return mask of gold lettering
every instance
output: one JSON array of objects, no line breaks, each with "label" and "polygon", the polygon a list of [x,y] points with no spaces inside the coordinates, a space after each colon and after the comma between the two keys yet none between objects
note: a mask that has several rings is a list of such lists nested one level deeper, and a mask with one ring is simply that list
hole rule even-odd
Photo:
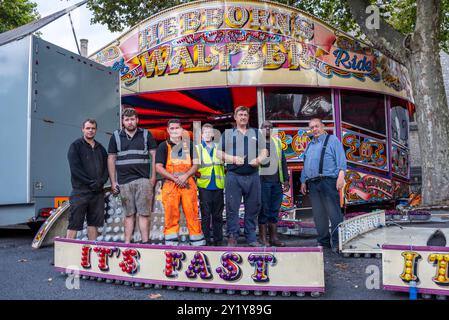
[{"label": "gold lettering", "polygon": [[202,21],[203,25],[202,29],[206,30],[211,29],[219,29],[223,23],[223,10],[218,8],[214,8],[216,9],[206,9],[205,11],[205,15],[203,15]]},{"label": "gold lettering", "polygon": [[251,11],[250,16],[250,22],[251,20],[250,27],[253,29],[258,30],[260,29],[264,31],[269,31],[271,27],[269,20],[270,15],[269,11],[257,8],[255,8]]},{"label": "gold lettering", "polygon": [[281,34],[286,35],[290,35],[290,15],[275,11],[273,13],[275,20],[275,28],[278,29]]},{"label": "gold lettering", "polygon": [[169,74],[176,74],[180,72],[181,67],[183,67],[185,73],[194,71],[195,66],[193,62],[189,52],[186,46],[182,46],[174,49],[175,50],[175,54],[173,56],[170,60],[169,64],[170,68]]},{"label": "gold lettering", "polygon": [[435,277],[432,278],[432,281],[436,284],[442,286],[448,286],[449,284],[449,254],[441,254],[433,253],[435,254],[430,254],[428,259],[429,263],[433,263],[436,267],[436,273]]},{"label": "gold lettering", "polygon": [[314,25],[313,21],[311,21],[303,17],[298,15],[294,20],[294,30],[293,37],[298,38],[304,41],[313,39],[314,35]]},{"label": "gold lettering", "polygon": [[264,69],[273,70],[279,69],[282,66],[286,60],[286,51],[283,45],[282,44],[270,43],[266,43],[263,47],[263,51],[265,56],[265,60]]},{"label": "gold lettering", "polygon": [[158,30],[157,23],[146,28],[139,32],[138,40],[139,46],[139,52],[144,50],[146,49],[147,50],[156,45],[158,41],[158,36],[157,32]]},{"label": "gold lettering", "polygon": [[264,60],[261,43],[251,43],[247,45],[241,45],[242,51],[244,52],[243,56],[238,65],[236,69],[243,70],[258,69],[262,67]]},{"label": "gold lettering", "polygon": [[170,17],[166,19],[159,23],[159,28],[160,42],[162,42],[175,38],[178,34],[178,30],[177,25],[178,25],[176,17]]},{"label": "gold lettering", "polygon": [[235,55],[241,51],[240,46],[239,44],[233,43],[229,43],[227,44],[218,46],[214,46],[212,51],[218,53],[219,59],[220,70],[222,71],[226,71],[230,70],[231,66],[231,56]]},{"label": "gold lettering", "polygon": [[200,12],[198,11],[191,11],[193,12],[188,12],[183,14],[180,22],[181,28],[183,34],[189,34],[194,32],[197,31],[201,24],[200,16]]},{"label": "gold lettering", "polygon": [[140,64],[142,65],[143,71],[146,77],[152,77],[156,75],[161,76],[165,73],[170,57],[172,48],[169,46],[165,46],[154,50],[150,55],[148,51],[140,55],[139,58]]},{"label": "gold lettering", "polygon": [[196,64],[195,71],[200,72],[210,71],[211,70],[218,64],[219,60],[219,56],[213,53],[209,54],[206,58],[205,53],[206,49],[204,45],[200,44],[194,47],[194,63]]},{"label": "gold lettering", "polygon": [[401,254],[403,256],[404,260],[404,267],[403,272],[400,276],[400,277],[403,281],[409,283],[407,282],[414,281],[419,282],[419,279],[417,275],[417,268],[418,262],[421,258],[421,255],[419,253],[410,251],[406,251]]},{"label": "gold lettering", "polygon": [[308,49],[307,44],[302,43],[295,41],[286,41],[286,45],[288,48],[288,62],[290,70],[300,70],[301,68],[308,69],[312,67],[314,58],[308,54]]},{"label": "gold lettering", "polygon": [[228,25],[233,28],[241,28],[245,25],[248,20],[248,15],[249,17],[248,10],[244,8],[232,6],[228,10],[225,20]]}]

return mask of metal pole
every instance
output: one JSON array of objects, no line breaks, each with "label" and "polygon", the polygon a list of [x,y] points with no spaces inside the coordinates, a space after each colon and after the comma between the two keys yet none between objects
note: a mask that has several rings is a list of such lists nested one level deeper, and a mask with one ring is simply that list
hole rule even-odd
[{"label": "metal pole", "polygon": [[81,52],[79,47],[78,42],[74,28],[73,23],[72,21],[70,11],[68,14],[72,30],[74,37],[78,52],[79,55],[81,55]]}]

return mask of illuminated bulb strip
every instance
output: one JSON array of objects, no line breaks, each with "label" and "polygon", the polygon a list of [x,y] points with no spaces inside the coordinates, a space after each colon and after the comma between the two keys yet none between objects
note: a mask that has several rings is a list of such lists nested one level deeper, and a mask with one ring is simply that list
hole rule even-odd
[{"label": "illuminated bulb strip", "polygon": [[383,210],[379,212],[375,212],[362,215],[345,221],[339,226],[340,237],[343,245],[355,238],[361,235],[370,231],[378,228],[385,225],[385,214]]},{"label": "illuminated bulb strip", "polygon": [[242,275],[241,267],[240,269],[239,265],[243,260],[241,256],[237,253],[231,252],[227,252],[222,255],[221,259],[222,267],[217,267],[215,271],[219,274],[220,278],[226,281],[236,281],[240,279]]},{"label": "illuminated bulb strip", "polygon": [[187,271],[185,271],[186,276],[191,279],[193,279],[197,278],[198,273],[199,274],[201,279],[206,280],[206,279],[210,279],[213,277],[211,271],[210,265],[207,257],[204,253],[200,252],[196,252],[193,259],[192,259]]}]

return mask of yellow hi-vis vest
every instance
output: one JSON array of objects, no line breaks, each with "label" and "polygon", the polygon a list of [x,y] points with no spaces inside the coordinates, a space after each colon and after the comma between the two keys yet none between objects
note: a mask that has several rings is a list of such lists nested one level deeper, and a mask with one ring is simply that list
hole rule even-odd
[{"label": "yellow hi-vis vest", "polygon": [[278,158],[278,166],[279,178],[281,183],[284,183],[284,178],[282,164],[282,144],[280,139],[275,137],[271,137],[271,139],[275,146]]},{"label": "yellow hi-vis vest", "polygon": [[216,185],[219,189],[224,189],[224,178],[225,180],[224,166],[223,162],[216,156],[217,151],[217,147],[214,148],[213,153],[212,160],[207,149],[201,144],[196,146],[198,154],[200,158],[199,170],[201,177],[197,179],[197,186],[201,188],[207,188],[207,187],[211,181],[212,175],[212,170],[214,169]]}]

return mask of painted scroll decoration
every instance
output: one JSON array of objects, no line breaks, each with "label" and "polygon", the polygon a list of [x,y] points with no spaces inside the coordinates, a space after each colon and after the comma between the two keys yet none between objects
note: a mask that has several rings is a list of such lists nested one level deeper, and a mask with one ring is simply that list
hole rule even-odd
[{"label": "painted scroll decoration", "polygon": [[289,162],[296,162],[304,160],[304,152],[307,146],[311,139],[309,131],[303,129],[287,128],[286,129],[280,128],[278,129],[277,136],[281,141],[283,150],[285,154],[286,160]]},{"label": "painted scroll decoration", "polygon": [[393,186],[390,180],[373,175],[358,172],[351,170],[347,170],[345,177],[344,197],[347,203],[361,203],[365,202],[389,200],[393,198]]},{"label": "painted scroll decoration", "polygon": [[388,171],[387,149],[385,142],[354,132],[344,130],[342,136],[342,142],[346,155],[348,161],[356,164],[374,168],[379,170]]}]

